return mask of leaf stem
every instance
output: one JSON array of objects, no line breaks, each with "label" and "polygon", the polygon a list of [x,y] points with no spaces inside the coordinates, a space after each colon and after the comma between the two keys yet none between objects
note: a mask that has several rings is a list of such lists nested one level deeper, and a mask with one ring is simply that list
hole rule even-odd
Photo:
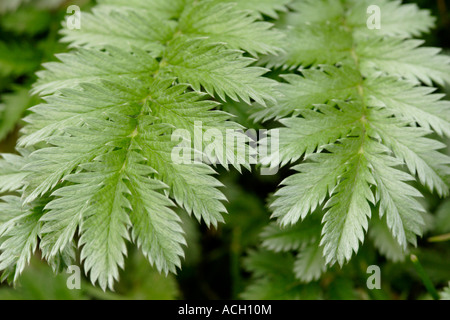
[{"label": "leaf stem", "polygon": [[428,242],[441,242],[450,241],[450,233],[441,235],[437,236],[431,237],[428,239]]},{"label": "leaf stem", "polygon": [[431,280],[428,275],[424,269],[417,256],[413,254],[410,257],[410,258],[416,270],[416,271],[421,279],[427,290],[430,294],[434,300],[440,300],[439,294],[438,293]]}]

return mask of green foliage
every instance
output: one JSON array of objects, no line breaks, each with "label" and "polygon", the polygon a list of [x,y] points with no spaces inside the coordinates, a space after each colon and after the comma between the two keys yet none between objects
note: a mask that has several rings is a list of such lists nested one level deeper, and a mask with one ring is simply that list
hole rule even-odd
[{"label": "green foliage", "polygon": [[81,280],[79,289],[69,289],[67,283],[71,281],[69,277],[74,276],[68,273],[63,273],[55,275],[47,265],[36,259],[32,259],[31,264],[25,271],[14,288],[0,288],[0,300],[94,300],[172,300],[180,298],[180,292],[175,277],[161,275],[155,270],[150,267],[146,259],[140,254],[131,250],[127,263],[127,273],[122,274],[122,280],[115,292],[105,292],[95,287],[83,278]]},{"label": "green foliage", "polygon": [[59,0],[43,1],[1,1],[0,6],[0,28],[1,32],[0,39],[0,141],[4,140],[14,129],[26,110],[40,101],[37,97],[33,97],[28,93],[32,83],[35,79],[34,73],[40,66],[41,62],[49,59],[58,46],[55,32],[58,27],[58,11],[52,11],[62,2]]},{"label": "green foliage", "polygon": [[[448,284],[449,206],[450,164],[446,138],[450,138],[450,103],[432,86],[450,87],[450,57],[416,39],[433,28],[435,20],[429,12],[397,0],[98,0],[90,13],[84,6],[80,30],[61,29],[62,42],[72,49],[68,54],[57,35],[68,2],[58,0],[0,1],[0,141],[24,123],[15,153],[0,155],[0,258],[1,279],[14,283],[17,289],[0,289],[0,299],[183,299],[177,281],[188,298],[199,294],[208,298],[228,297],[250,299],[377,299],[430,298],[424,291],[436,284],[441,288]],[[201,134],[212,128],[224,135],[227,131],[253,126],[279,129],[280,153],[261,159],[262,166],[292,166],[294,175],[282,170],[277,176],[262,177],[242,171],[250,168],[249,155],[255,153],[250,145],[241,148],[215,140],[219,153],[203,154],[209,141],[189,141],[199,133],[195,126],[201,122]],[[57,274],[73,263],[82,266],[86,275],[80,292],[66,291],[64,274],[55,277],[32,256],[40,256]],[[382,290],[366,290],[367,267],[376,264],[383,268]],[[371,30],[366,26],[368,5],[379,5],[382,14],[381,29]],[[175,163],[172,152],[182,144],[184,154],[204,162]],[[405,257],[410,253],[420,258],[423,265],[419,275]],[[285,178],[265,209],[263,200],[281,180]],[[180,129],[184,130],[178,141],[171,138]],[[235,138],[250,141],[241,133],[235,133]],[[440,296],[445,299],[449,289],[444,289]],[[269,222],[269,210],[277,221]],[[421,235],[430,241],[422,246]],[[43,70],[34,73],[44,61]],[[239,172],[228,172],[232,165]]]},{"label": "green foliage", "polygon": [[3,104],[0,105],[0,140],[6,137],[8,133],[12,131],[21,118],[25,111],[35,103],[37,99],[30,96],[27,89],[25,88],[18,87],[15,92],[9,94],[5,94],[2,98],[3,98]]},{"label": "green foliage", "polygon": [[50,268],[40,263],[34,262],[24,273],[15,289],[9,288],[4,288],[0,289],[0,299],[3,300],[78,300],[83,299],[83,294],[78,290],[68,290],[66,283],[66,276],[62,274],[55,276]]},{"label": "green foliage", "polygon": [[[293,10],[280,25],[286,32],[284,53],[277,56],[268,56],[262,60],[271,68],[281,67],[278,102],[266,108],[259,108],[253,117],[258,120],[276,119],[283,125],[280,130],[280,156],[268,156],[262,163],[273,166],[303,161],[293,168],[298,172],[284,180],[271,205],[273,215],[282,227],[308,224],[306,219],[313,213],[322,217],[321,241],[302,249],[291,243],[287,230],[279,231],[287,237],[277,243],[265,234],[270,249],[285,248],[301,251],[295,267],[300,279],[308,280],[317,279],[325,265],[344,264],[357,252],[368,230],[379,251],[394,261],[401,261],[410,244],[417,245],[416,236],[423,235],[425,224],[424,215],[426,210],[418,200],[423,195],[411,182],[418,182],[443,198],[449,195],[449,157],[441,152],[446,146],[430,134],[450,137],[450,103],[428,86],[450,82],[450,61],[447,56],[439,55],[439,49],[422,47],[423,41],[409,39],[429,30],[434,22],[428,12],[420,10],[414,5],[402,5],[397,1],[340,1],[322,0],[318,1],[297,1],[292,6]],[[378,5],[383,15],[380,30],[371,30],[366,26],[368,5]],[[316,266],[313,274],[307,266]],[[293,70],[289,75],[282,70]]]},{"label": "green foliage", "polygon": [[448,198],[438,209],[436,216],[435,227],[436,225],[436,231],[442,233],[450,233],[450,213],[449,215],[450,209],[450,201]]},{"label": "green foliage", "polygon": [[450,300],[450,284],[449,287],[445,288],[441,293],[441,299],[444,300]]},{"label": "green foliage", "polygon": [[36,69],[39,65],[40,61],[39,57],[36,57],[34,51],[31,46],[26,44],[10,43],[7,44],[3,42],[0,42],[0,54],[1,52],[0,61],[0,77],[7,77],[11,76],[16,77],[27,73]]},{"label": "green foliage", "polygon": [[42,9],[51,9],[56,7],[60,5],[64,0],[10,0],[6,1],[1,1],[0,4],[0,13],[9,12],[17,10],[20,6],[26,5],[32,2],[32,5],[37,8]]},{"label": "green foliage", "polygon": [[295,278],[292,272],[294,265],[294,258],[289,254],[279,254],[268,251],[251,252],[244,263],[248,271],[252,272],[255,278],[253,282],[242,295],[242,298],[250,300],[305,300],[317,298],[320,289],[318,285],[314,283],[305,285],[300,284]]},{"label": "green foliage", "polygon": [[[271,25],[258,20],[260,16],[218,1],[180,1],[177,13],[157,0],[148,2],[150,8],[162,8],[157,18],[129,2],[125,8],[117,1],[103,1],[92,13],[83,15],[83,27],[79,30],[64,30],[64,40],[83,48],[58,56],[61,62],[46,64],[46,70],[39,73],[39,80],[34,90],[40,93],[46,102],[33,107],[18,145],[32,152],[23,158],[26,164],[20,170],[26,174],[22,182],[24,189],[10,190],[22,193],[22,198],[7,198],[5,203],[12,203],[10,210],[2,214],[15,217],[4,223],[1,269],[10,270],[14,280],[22,272],[38,242],[44,256],[50,263],[61,255],[67,257],[75,244],[81,247],[81,260],[92,282],[104,289],[112,287],[125,263],[126,243],[130,241],[136,244],[156,269],[163,273],[174,272],[180,267],[185,242],[179,216],[172,210],[175,204],[210,226],[217,226],[226,210],[221,201],[226,199],[218,189],[221,185],[213,176],[214,170],[206,164],[178,164],[171,160],[171,153],[177,143],[170,138],[175,129],[186,129],[193,137],[195,121],[202,121],[203,129],[214,128],[223,131],[242,128],[230,120],[230,115],[217,109],[219,105],[210,99],[216,95],[223,100],[227,98],[248,103],[255,101],[262,104],[273,100],[271,92],[275,81],[261,77],[267,70],[251,65],[256,59],[244,57],[244,51],[252,54],[275,53],[279,34],[271,30]],[[227,146],[222,157],[215,155],[220,164],[227,168],[239,150]],[[244,166],[248,168],[248,160],[241,159]]]}]

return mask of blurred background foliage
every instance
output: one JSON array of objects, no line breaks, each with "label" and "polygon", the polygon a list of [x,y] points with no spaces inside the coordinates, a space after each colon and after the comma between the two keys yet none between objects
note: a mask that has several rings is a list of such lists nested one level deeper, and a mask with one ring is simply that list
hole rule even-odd
[{"label": "blurred background foliage", "polygon": [[[297,280],[294,270],[295,252],[275,253],[261,248],[261,233],[270,221],[270,213],[267,207],[268,198],[288,173],[284,168],[276,176],[261,176],[255,167],[253,173],[246,172],[242,176],[236,172],[219,169],[220,177],[225,186],[224,191],[228,198],[226,222],[217,229],[210,230],[180,212],[187,237],[186,259],[178,275],[158,275],[142,255],[130,246],[126,267],[114,292],[104,292],[94,287],[84,279],[79,290],[69,290],[65,284],[70,274],[64,273],[55,276],[53,271],[36,256],[14,289],[3,284],[0,288],[0,299],[223,299],[430,299],[432,294],[425,288],[423,277],[430,278],[432,283],[441,291],[450,281],[450,241],[433,237],[450,233],[450,199],[442,200],[421,190],[426,196],[423,200],[431,213],[428,218],[428,231],[413,252],[419,259],[424,269],[422,273],[408,258],[393,264],[377,252],[369,240],[350,263],[342,268],[334,267],[327,271],[320,280],[306,284]],[[22,124],[20,120],[29,107],[39,103],[39,98],[29,94],[30,90],[42,63],[55,60],[54,54],[66,51],[66,46],[58,42],[59,36],[58,32],[69,5],[75,4],[88,11],[95,1],[83,0],[76,1],[54,0],[0,0],[0,152],[13,152],[19,129]],[[408,2],[415,2],[422,8],[429,8],[437,18],[437,26],[434,32],[426,37],[427,45],[440,47],[450,54],[450,2],[446,0],[417,0]],[[366,285],[368,265],[379,265],[382,271],[382,290],[368,290]],[[224,109],[236,115],[241,124],[258,129],[248,118],[248,114],[241,104],[227,102]],[[450,96],[450,86],[438,89]]]}]

